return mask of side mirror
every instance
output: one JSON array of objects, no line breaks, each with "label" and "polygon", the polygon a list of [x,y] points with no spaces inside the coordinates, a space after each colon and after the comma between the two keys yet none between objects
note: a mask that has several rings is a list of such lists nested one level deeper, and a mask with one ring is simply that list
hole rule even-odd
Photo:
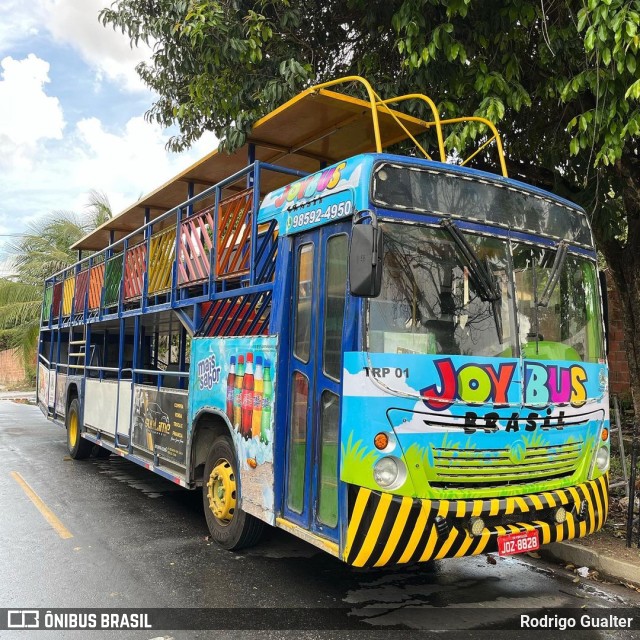
[{"label": "side mirror", "polygon": [[[376,215],[370,211],[363,211],[355,215],[351,236],[349,255],[349,282],[352,295],[359,297],[376,297],[380,294],[381,286],[384,249],[383,231],[378,227]],[[362,222],[369,216],[371,224],[366,225]]]}]

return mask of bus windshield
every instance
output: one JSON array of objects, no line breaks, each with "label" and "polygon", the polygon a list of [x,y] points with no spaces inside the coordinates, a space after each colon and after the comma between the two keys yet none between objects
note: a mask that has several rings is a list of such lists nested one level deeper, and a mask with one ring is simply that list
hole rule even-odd
[{"label": "bus windshield", "polygon": [[[554,268],[556,250],[532,246],[520,243],[513,243],[513,258],[519,329],[520,347],[525,357],[538,359],[598,362],[603,358],[602,326],[597,291],[597,277],[595,265],[592,261],[573,255],[567,255],[556,284],[552,289],[547,287]],[[547,288],[547,300],[542,299]]]},{"label": "bus windshield", "polygon": [[[451,233],[443,228],[385,222],[381,224],[385,234],[385,251],[381,294],[368,302],[367,348],[370,352],[476,356],[481,357],[515,357],[519,352],[522,357],[543,360],[598,362],[603,358],[603,342],[595,263],[589,260],[570,254],[556,266],[557,248],[543,248],[521,243],[512,243],[510,249],[506,239],[480,236],[458,230],[472,251],[475,268]],[[555,266],[557,281],[554,286],[547,286]],[[513,275],[507,255],[509,249],[512,255]],[[480,279],[477,273],[479,267],[485,270]]]},{"label": "bus windshield", "polygon": [[[384,223],[385,251],[381,294],[369,303],[368,349],[373,352],[498,356],[512,349],[512,323],[505,240],[463,234],[474,255],[478,267],[486,271],[480,280],[453,236],[444,229],[404,224]],[[498,295],[488,296],[481,280],[491,281],[491,289]]]}]

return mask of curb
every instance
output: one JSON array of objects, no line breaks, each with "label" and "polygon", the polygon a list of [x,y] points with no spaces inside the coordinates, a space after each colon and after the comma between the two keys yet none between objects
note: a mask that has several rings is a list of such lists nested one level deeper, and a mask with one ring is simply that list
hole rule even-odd
[{"label": "curb", "polygon": [[555,542],[540,549],[541,555],[557,560],[572,564],[578,567],[585,566],[597,570],[599,574],[606,577],[640,586],[640,566],[619,560],[610,556],[603,555],[592,549],[570,542]]},{"label": "curb", "polygon": [[24,399],[31,400],[35,401],[35,391],[0,391],[0,400],[9,400]]}]

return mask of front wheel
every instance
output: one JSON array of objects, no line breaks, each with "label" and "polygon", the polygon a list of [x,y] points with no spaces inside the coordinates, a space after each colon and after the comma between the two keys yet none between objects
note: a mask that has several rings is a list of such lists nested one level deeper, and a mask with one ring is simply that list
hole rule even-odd
[{"label": "front wheel", "polygon": [[203,490],[203,503],[207,523],[212,539],[225,549],[235,550],[252,546],[258,542],[264,530],[264,522],[239,509],[240,489],[238,479],[238,468],[233,443],[228,436],[220,436],[214,442],[209,452],[205,467]]},{"label": "front wheel", "polygon": [[67,444],[70,457],[74,459],[85,459],[90,455],[94,445],[89,441],[81,437],[80,410],[80,404],[78,398],[73,398],[69,406],[66,417],[67,437]]}]

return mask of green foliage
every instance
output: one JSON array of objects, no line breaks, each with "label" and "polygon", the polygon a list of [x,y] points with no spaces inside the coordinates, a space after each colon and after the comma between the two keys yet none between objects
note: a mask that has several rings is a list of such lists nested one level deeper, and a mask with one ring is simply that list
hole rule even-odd
[{"label": "green foliage", "polygon": [[14,281],[7,279],[0,279],[0,328],[6,330],[15,330],[10,334],[14,339],[9,346],[15,346],[15,338],[20,334],[18,330],[39,317],[41,302],[39,289],[33,285]]},{"label": "green foliage", "polygon": [[584,38],[584,47],[588,62],[585,69],[575,75],[566,85],[562,93],[563,100],[569,102],[578,99],[581,95],[594,96],[594,106],[575,116],[569,123],[568,128],[572,132],[571,151],[574,156],[582,149],[595,148],[595,163],[611,165],[622,158],[627,141],[640,133],[640,80],[636,71],[640,64],[640,38],[637,33],[640,22],[640,1],[614,0],[603,2],[590,1],[578,11],[578,30]]},{"label": "green foliage", "polygon": [[[632,377],[640,413],[640,334],[633,319],[640,315],[640,301],[634,302],[634,292],[640,291],[640,120],[640,0],[339,0],[321,2],[278,0],[120,0],[100,13],[102,22],[128,35],[134,45],[142,40],[153,45],[152,61],[139,67],[140,77],[159,95],[147,116],[164,126],[177,124],[181,133],[169,142],[172,149],[185,149],[206,130],[214,131],[229,151],[243,144],[251,124],[308,85],[341,76],[356,74],[369,78],[383,98],[416,92],[432,95],[442,116],[480,115],[493,121],[503,133],[510,176],[544,187],[583,205],[591,217],[595,235],[622,298],[627,335],[638,343],[631,356]],[[446,147],[455,158],[488,138],[484,126],[469,122],[446,130]],[[405,103],[415,116],[431,119],[425,104]],[[478,167],[496,170],[496,161],[479,156],[472,162]]]},{"label": "green foliage", "polygon": [[24,362],[30,374],[33,368],[34,356],[38,338],[44,281],[49,276],[76,262],[77,254],[69,248],[85,235],[111,218],[111,209],[106,195],[91,190],[84,215],[80,215],[70,212],[55,212],[43,220],[29,225],[25,234],[16,242],[8,244],[2,257],[10,260],[15,274],[11,278],[0,278],[0,345],[17,348],[22,352]]},{"label": "green foliage", "polygon": [[[143,41],[154,45],[151,61],[138,67],[141,78],[159,95],[147,115],[164,126],[178,124],[181,133],[169,142],[173,150],[186,148],[206,130],[214,131],[229,151],[241,146],[252,123],[307,86],[342,75],[359,74],[370,78],[383,97],[412,92],[425,92],[440,100],[438,107],[444,116],[479,115],[497,123],[503,131],[512,174],[579,200],[592,211],[600,237],[618,238],[626,226],[624,180],[637,161],[637,135],[640,130],[638,56],[640,0],[562,0],[554,3],[535,0],[372,0],[329,0],[323,3],[282,0],[234,0],[227,2],[207,0],[121,0],[99,14],[103,23],[128,34],[133,45]],[[486,138],[485,126],[470,122],[447,130],[447,149],[460,152]],[[425,105],[418,102],[408,105],[416,116],[429,117]]]},{"label": "green foliage", "polygon": [[282,0],[250,2],[222,2],[203,0],[157,0],[151,3],[144,0],[123,0],[102,11],[100,17],[103,22],[128,34],[133,44],[141,42],[153,43],[152,63],[138,65],[140,77],[160,96],[149,112],[149,117],[165,126],[177,121],[182,133],[169,142],[173,150],[183,149],[199,138],[205,128],[214,131],[232,149],[242,144],[251,125],[255,120],[301,90],[311,76],[312,68],[308,62],[299,62],[301,51],[308,60],[316,54],[302,36],[305,5]]}]

